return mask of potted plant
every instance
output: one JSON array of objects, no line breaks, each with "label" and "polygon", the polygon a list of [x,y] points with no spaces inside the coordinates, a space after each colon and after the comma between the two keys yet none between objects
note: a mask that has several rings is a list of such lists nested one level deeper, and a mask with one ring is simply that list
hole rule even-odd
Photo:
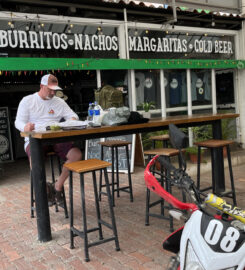
[{"label": "potted plant", "polygon": [[141,105],[142,109],[144,110],[143,115],[143,117],[148,118],[152,117],[151,116],[150,111],[149,113],[150,109],[154,109],[155,107],[154,102],[150,101],[151,102],[143,102]]},{"label": "potted plant", "polygon": [[[192,163],[197,163],[198,159],[198,147],[196,146],[191,146],[186,148],[186,153],[188,154],[189,158]],[[201,162],[202,162],[204,151],[204,149],[201,149],[201,154],[200,158]]]},{"label": "potted plant", "polygon": [[[194,142],[198,142],[210,139],[212,138],[211,131],[211,127],[209,126],[197,126],[199,127],[194,127],[192,128],[193,134],[193,140]],[[198,147],[196,146],[191,146],[186,148],[186,152],[193,163],[197,163],[198,153]],[[201,149],[201,158],[200,156],[201,162],[202,162],[204,151],[204,149]]]},{"label": "potted plant", "polygon": [[[227,140],[231,140],[235,138],[236,136],[236,125],[234,120],[232,119],[223,119],[221,120],[222,134],[222,139]],[[227,157],[227,149],[225,146],[223,149],[223,153],[224,157]]]}]

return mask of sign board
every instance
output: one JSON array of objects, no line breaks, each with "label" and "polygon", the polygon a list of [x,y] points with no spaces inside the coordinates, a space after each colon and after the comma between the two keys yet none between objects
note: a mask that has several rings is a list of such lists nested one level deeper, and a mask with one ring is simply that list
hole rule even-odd
[{"label": "sign board", "polygon": [[97,159],[101,159],[101,148],[100,144],[97,143],[103,140],[99,138],[100,139],[94,139],[86,140],[86,146],[85,159],[91,159],[95,158]]},{"label": "sign board", "polygon": [[[97,143],[100,141],[115,140],[119,140],[130,141],[132,145],[129,145],[130,170],[131,174],[133,172],[134,168],[135,145],[135,135],[120,135],[122,136],[111,137],[99,139],[94,139],[88,140],[86,141],[86,145],[85,158],[88,159],[94,158],[101,159],[101,146]],[[120,147],[118,148],[118,152],[119,158],[118,156],[119,164],[119,172],[123,172],[127,173],[127,163],[126,156],[125,147]],[[104,160],[108,162],[112,162],[111,149],[108,147],[104,147]],[[116,160],[114,160],[114,166],[116,166]],[[109,168],[108,171],[111,171],[111,168]]]},{"label": "sign board", "polygon": [[9,119],[8,108],[6,107],[0,107],[0,162],[3,162],[12,161],[13,159],[12,143],[11,139],[10,124]]},{"label": "sign board", "polygon": [[[176,53],[185,54],[191,54],[195,53],[206,54],[224,54],[229,56],[234,54],[234,40],[229,36],[226,37],[214,35],[208,36],[197,34],[196,35],[183,33],[178,35],[169,33],[164,35],[159,31],[151,31],[151,34],[147,35],[143,35],[143,29],[141,35],[134,36],[135,29],[131,28],[129,32],[129,51],[136,53],[149,52],[153,53],[170,54]],[[93,35],[92,36],[74,33],[72,36],[68,36],[64,33],[39,32],[18,30],[0,30],[0,48],[20,49],[57,50],[63,50],[86,51],[90,52],[95,51],[112,51],[117,52],[119,49],[119,41],[117,36]],[[147,58],[152,58],[148,56]]]},{"label": "sign board", "polygon": [[174,58],[181,59],[186,58],[201,59],[207,59],[207,55],[209,59],[234,59],[235,55],[235,46],[234,37],[230,36],[219,36],[215,34],[186,33],[184,32],[180,33],[177,35],[174,33],[161,33],[161,32],[152,30],[148,36],[144,35],[143,29],[139,30],[137,37],[134,33],[135,29],[130,27],[128,41],[129,39],[129,46],[130,58],[141,58],[151,59]]}]

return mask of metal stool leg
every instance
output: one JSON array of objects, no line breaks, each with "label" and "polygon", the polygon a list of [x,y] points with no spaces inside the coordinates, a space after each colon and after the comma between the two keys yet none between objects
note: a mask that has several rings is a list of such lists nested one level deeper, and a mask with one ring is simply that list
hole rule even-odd
[{"label": "metal stool leg", "polygon": [[[55,180],[54,169],[53,160],[53,156],[51,155],[50,154],[49,159],[50,166],[52,181],[52,183],[55,184]],[[55,203],[55,211],[58,212],[59,211],[57,203]]]},{"label": "metal stool leg", "polygon": [[[145,226],[149,226],[149,216],[150,200],[150,191],[147,187],[146,190],[146,206],[145,221]],[[148,162],[150,162],[151,157],[152,156],[148,155]]]},{"label": "metal stool leg", "polygon": [[69,174],[69,194],[70,210],[70,248],[73,249],[74,249],[74,241],[73,224],[74,226],[73,217],[73,184],[72,171],[70,171]]},{"label": "metal stool leg", "polygon": [[152,148],[155,149],[155,140],[152,140]]},{"label": "metal stool leg", "polygon": [[[167,171],[166,187],[167,191],[171,194],[172,194],[171,182],[170,173],[171,172]],[[174,231],[173,224],[173,218],[169,213],[169,215],[170,231],[172,232]],[[170,164],[170,159],[168,156],[168,161]],[[172,207],[169,203],[169,208],[171,209]]]},{"label": "metal stool leg", "polygon": [[147,187],[146,192],[146,208],[145,221],[145,225],[148,226],[149,226],[149,211],[150,197],[150,191]]},{"label": "metal stool leg", "polygon": [[[64,201],[64,206],[65,218],[68,218],[69,217],[68,212],[67,204],[66,202],[66,198],[64,186],[63,186],[62,190]],[[61,160],[60,159],[58,155],[57,156],[57,161],[59,174],[61,174],[62,170]]]},{"label": "metal stool leg", "polygon": [[197,189],[200,190],[200,165],[201,161],[200,163],[201,153],[201,148],[202,147],[198,146],[198,154],[197,169]]},{"label": "metal stool leg", "polygon": [[[102,240],[103,238],[101,223],[101,217],[99,203],[98,193],[96,179],[96,175],[95,171],[92,171],[93,181],[94,192],[95,204],[97,219],[98,226],[99,230],[99,239]],[[100,171],[101,173],[101,170]]]},{"label": "metal stool leg", "polygon": [[236,205],[237,205],[235,190],[234,181],[232,167],[231,160],[230,149],[228,144],[227,147],[227,154],[229,169],[230,176],[231,186],[232,192],[233,204]]},{"label": "metal stool leg", "polygon": [[130,201],[133,202],[133,198],[132,183],[130,168],[129,155],[129,148],[127,144],[126,146],[126,155],[127,161],[128,177],[129,184],[130,194]]},{"label": "metal stool leg", "polygon": [[214,165],[215,159],[214,152],[213,148],[210,149],[211,153],[211,159],[212,173],[212,190],[215,195],[216,193],[216,192],[214,180]]},{"label": "metal stool leg", "polygon": [[114,147],[111,147],[112,161],[112,173],[111,171],[112,177],[112,205],[115,206],[115,202],[114,191],[115,193],[114,188],[115,188],[114,185],[115,184],[114,181]]},{"label": "metal stool leg", "polygon": [[31,201],[31,218],[34,218],[34,201],[35,203],[34,194],[33,179],[32,175],[32,171],[30,169],[30,183],[31,181],[30,185]]},{"label": "metal stool leg", "polygon": [[[101,201],[101,197],[102,187],[102,170],[100,170],[99,186],[99,201]],[[103,149],[104,149],[102,144],[101,147],[101,160],[103,160]]]},{"label": "metal stool leg", "polygon": [[63,185],[62,190],[64,201],[64,206],[65,218],[69,218],[68,211],[67,207],[66,198],[64,187]]},{"label": "metal stool leg", "polygon": [[87,232],[88,234],[87,225],[86,211],[85,198],[84,181],[84,174],[82,173],[80,173],[80,180],[81,198],[82,206],[83,222],[83,226],[84,242],[84,246],[85,260],[86,262],[90,261],[89,257],[88,246],[88,237]]},{"label": "metal stool leg", "polygon": [[[162,164],[160,165],[161,179],[160,181],[162,186],[164,187],[164,181],[163,172],[164,172]],[[164,209],[165,211],[164,206],[164,200],[165,199],[161,198],[161,205],[160,203],[161,210],[160,208],[161,212],[161,215],[165,216],[164,215]],[[166,181],[166,178],[165,179]]]},{"label": "metal stool leg", "polygon": [[117,231],[115,218],[114,213],[113,207],[111,194],[109,186],[109,182],[107,170],[106,168],[102,170],[104,170],[104,174],[106,186],[108,201],[110,212],[111,219],[112,223],[112,227],[113,233],[115,237],[116,252],[120,250],[119,244]]},{"label": "metal stool leg", "polygon": [[117,193],[117,197],[120,197],[119,190],[119,168],[118,153],[118,147],[115,147],[116,153],[116,179]]},{"label": "metal stool leg", "polygon": [[[179,168],[182,168],[182,164],[183,166],[181,158],[182,153],[180,152],[178,155]],[[182,190],[182,198],[183,202],[186,202],[186,196],[185,191],[182,187],[181,192]],[[199,173],[200,175],[200,170]]]}]

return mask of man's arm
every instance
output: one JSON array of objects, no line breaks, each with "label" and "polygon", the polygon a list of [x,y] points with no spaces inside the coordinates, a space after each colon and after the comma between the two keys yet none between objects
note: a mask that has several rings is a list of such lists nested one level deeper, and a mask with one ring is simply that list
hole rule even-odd
[{"label": "man's arm", "polygon": [[22,99],[18,107],[15,123],[15,127],[20,131],[23,132],[29,132],[33,130],[34,130],[35,126],[34,124],[29,122],[29,116],[28,107],[25,100]]},{"label": "man's arm", "polygon": [[62,100],[63,102],[63,116],[65,120],[79,120],[79,119],[78,115],[74,112],[64,100]]}]

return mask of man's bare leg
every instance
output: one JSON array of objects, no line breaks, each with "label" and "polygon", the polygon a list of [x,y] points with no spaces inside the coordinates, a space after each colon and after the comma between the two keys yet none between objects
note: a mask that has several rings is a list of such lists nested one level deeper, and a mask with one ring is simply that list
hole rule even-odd
[{"label": "man's bare leg", "polygon": [[[75,148],[71,148],[67,154],[66,158],[67,158],[66,162],[64,163],[68,163],[78,161],[82,159],[82,154],[79,148],[73,147]],[[62,191],[62,186],[63,188],[64,183],[68,177],[69,175],[69,170],[64,167],[63,166],[62,171],[55,184],[55,189],[58,191]]]}]

